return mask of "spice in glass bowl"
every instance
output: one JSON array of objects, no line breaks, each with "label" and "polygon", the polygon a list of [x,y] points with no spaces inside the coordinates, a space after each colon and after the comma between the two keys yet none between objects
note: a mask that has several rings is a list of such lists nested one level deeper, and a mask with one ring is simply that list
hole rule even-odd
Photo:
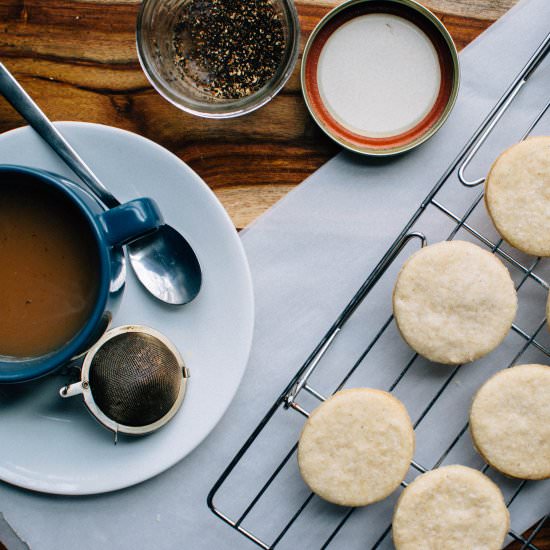
[{"label": "spice in glass bowl", "polygon": [[238,99],[247,97],[263,87],[276,73],[282,61],[285,48],[285,34],[281,18],[269,0],[190,0],[183,5],[175,26],[173,36],[173,44],[176,64],[183,78],[203,93],[217,99]]}]

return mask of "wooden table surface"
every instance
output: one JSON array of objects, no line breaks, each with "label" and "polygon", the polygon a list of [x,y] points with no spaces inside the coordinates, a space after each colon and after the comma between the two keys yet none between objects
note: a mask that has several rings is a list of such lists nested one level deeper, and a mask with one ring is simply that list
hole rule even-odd
[{"label": "wooden table surface", "polygon": [[[340,150],[316,126],[306,111],[299,87],[299,64],[282,92],[268,105],[246,117],[224,121],[201,119],[181,112],[162,99],[149,85],[137,61],[134,33],[135,21],[140,2],[136,0],[0,0],[0,57],[51,119],[87,121],[111,125],[135,132],[158,142],[188,163],[209,184],[229,212],[237,228],[247,225],[332,156]],[[423,0],[443,21],[451,33],[459,49],[465,46],[514,4],[518,0]],[[300,0],[296,2],[302,27],[302,45],[319,19],[340,1],[336,0]],[[0,132],[24,125],[23,120],[0,98]],[[550,550],[550,524],[536,539],[539,548]]]}]

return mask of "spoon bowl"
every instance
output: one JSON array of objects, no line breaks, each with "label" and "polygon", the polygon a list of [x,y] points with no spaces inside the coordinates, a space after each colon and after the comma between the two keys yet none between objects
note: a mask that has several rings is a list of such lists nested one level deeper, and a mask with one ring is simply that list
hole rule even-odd
[{"label": "spoon bowl", "polygon": [[[201,270],[197,257],[189,244],[172,226],[164,224],[156,232],[131,243],[127,247],[130,262],[137,277],[141,284],[159,299],[169,304],[178,305],[186,304],[194,299],[199,293],[202,281]],[[186,266],[186,269],[181,269],[177,266]]]}]

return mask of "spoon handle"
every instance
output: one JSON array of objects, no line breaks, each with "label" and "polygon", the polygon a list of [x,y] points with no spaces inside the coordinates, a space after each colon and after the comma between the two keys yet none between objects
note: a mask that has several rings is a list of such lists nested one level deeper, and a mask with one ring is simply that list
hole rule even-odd
[{"label": "spoon handle", "polygon": [[119,206],[120,202],[110,193],[42,111],[21,86],[5,66],[0,61],[0,92],[14,108],[79,177],[89,190],[109,208]]}]

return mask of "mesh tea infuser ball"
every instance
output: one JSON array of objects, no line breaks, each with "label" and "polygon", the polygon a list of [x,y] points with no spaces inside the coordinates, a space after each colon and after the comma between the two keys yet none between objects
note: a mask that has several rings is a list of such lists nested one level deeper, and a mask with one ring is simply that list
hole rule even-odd
[{"label": "mesh tea infuser ball", "polygon": [[62,388],[59,393],[64,398],[82,394],[86,406],[91,413],[102,425],[116,433],[139,435],[147,434],[163,426],[176,414],[183,400],[189,373],[176,347],[163,335],[148,327],[131,325],[115,328],[106,333],[85,355],[81,371],[80,381]]}]

